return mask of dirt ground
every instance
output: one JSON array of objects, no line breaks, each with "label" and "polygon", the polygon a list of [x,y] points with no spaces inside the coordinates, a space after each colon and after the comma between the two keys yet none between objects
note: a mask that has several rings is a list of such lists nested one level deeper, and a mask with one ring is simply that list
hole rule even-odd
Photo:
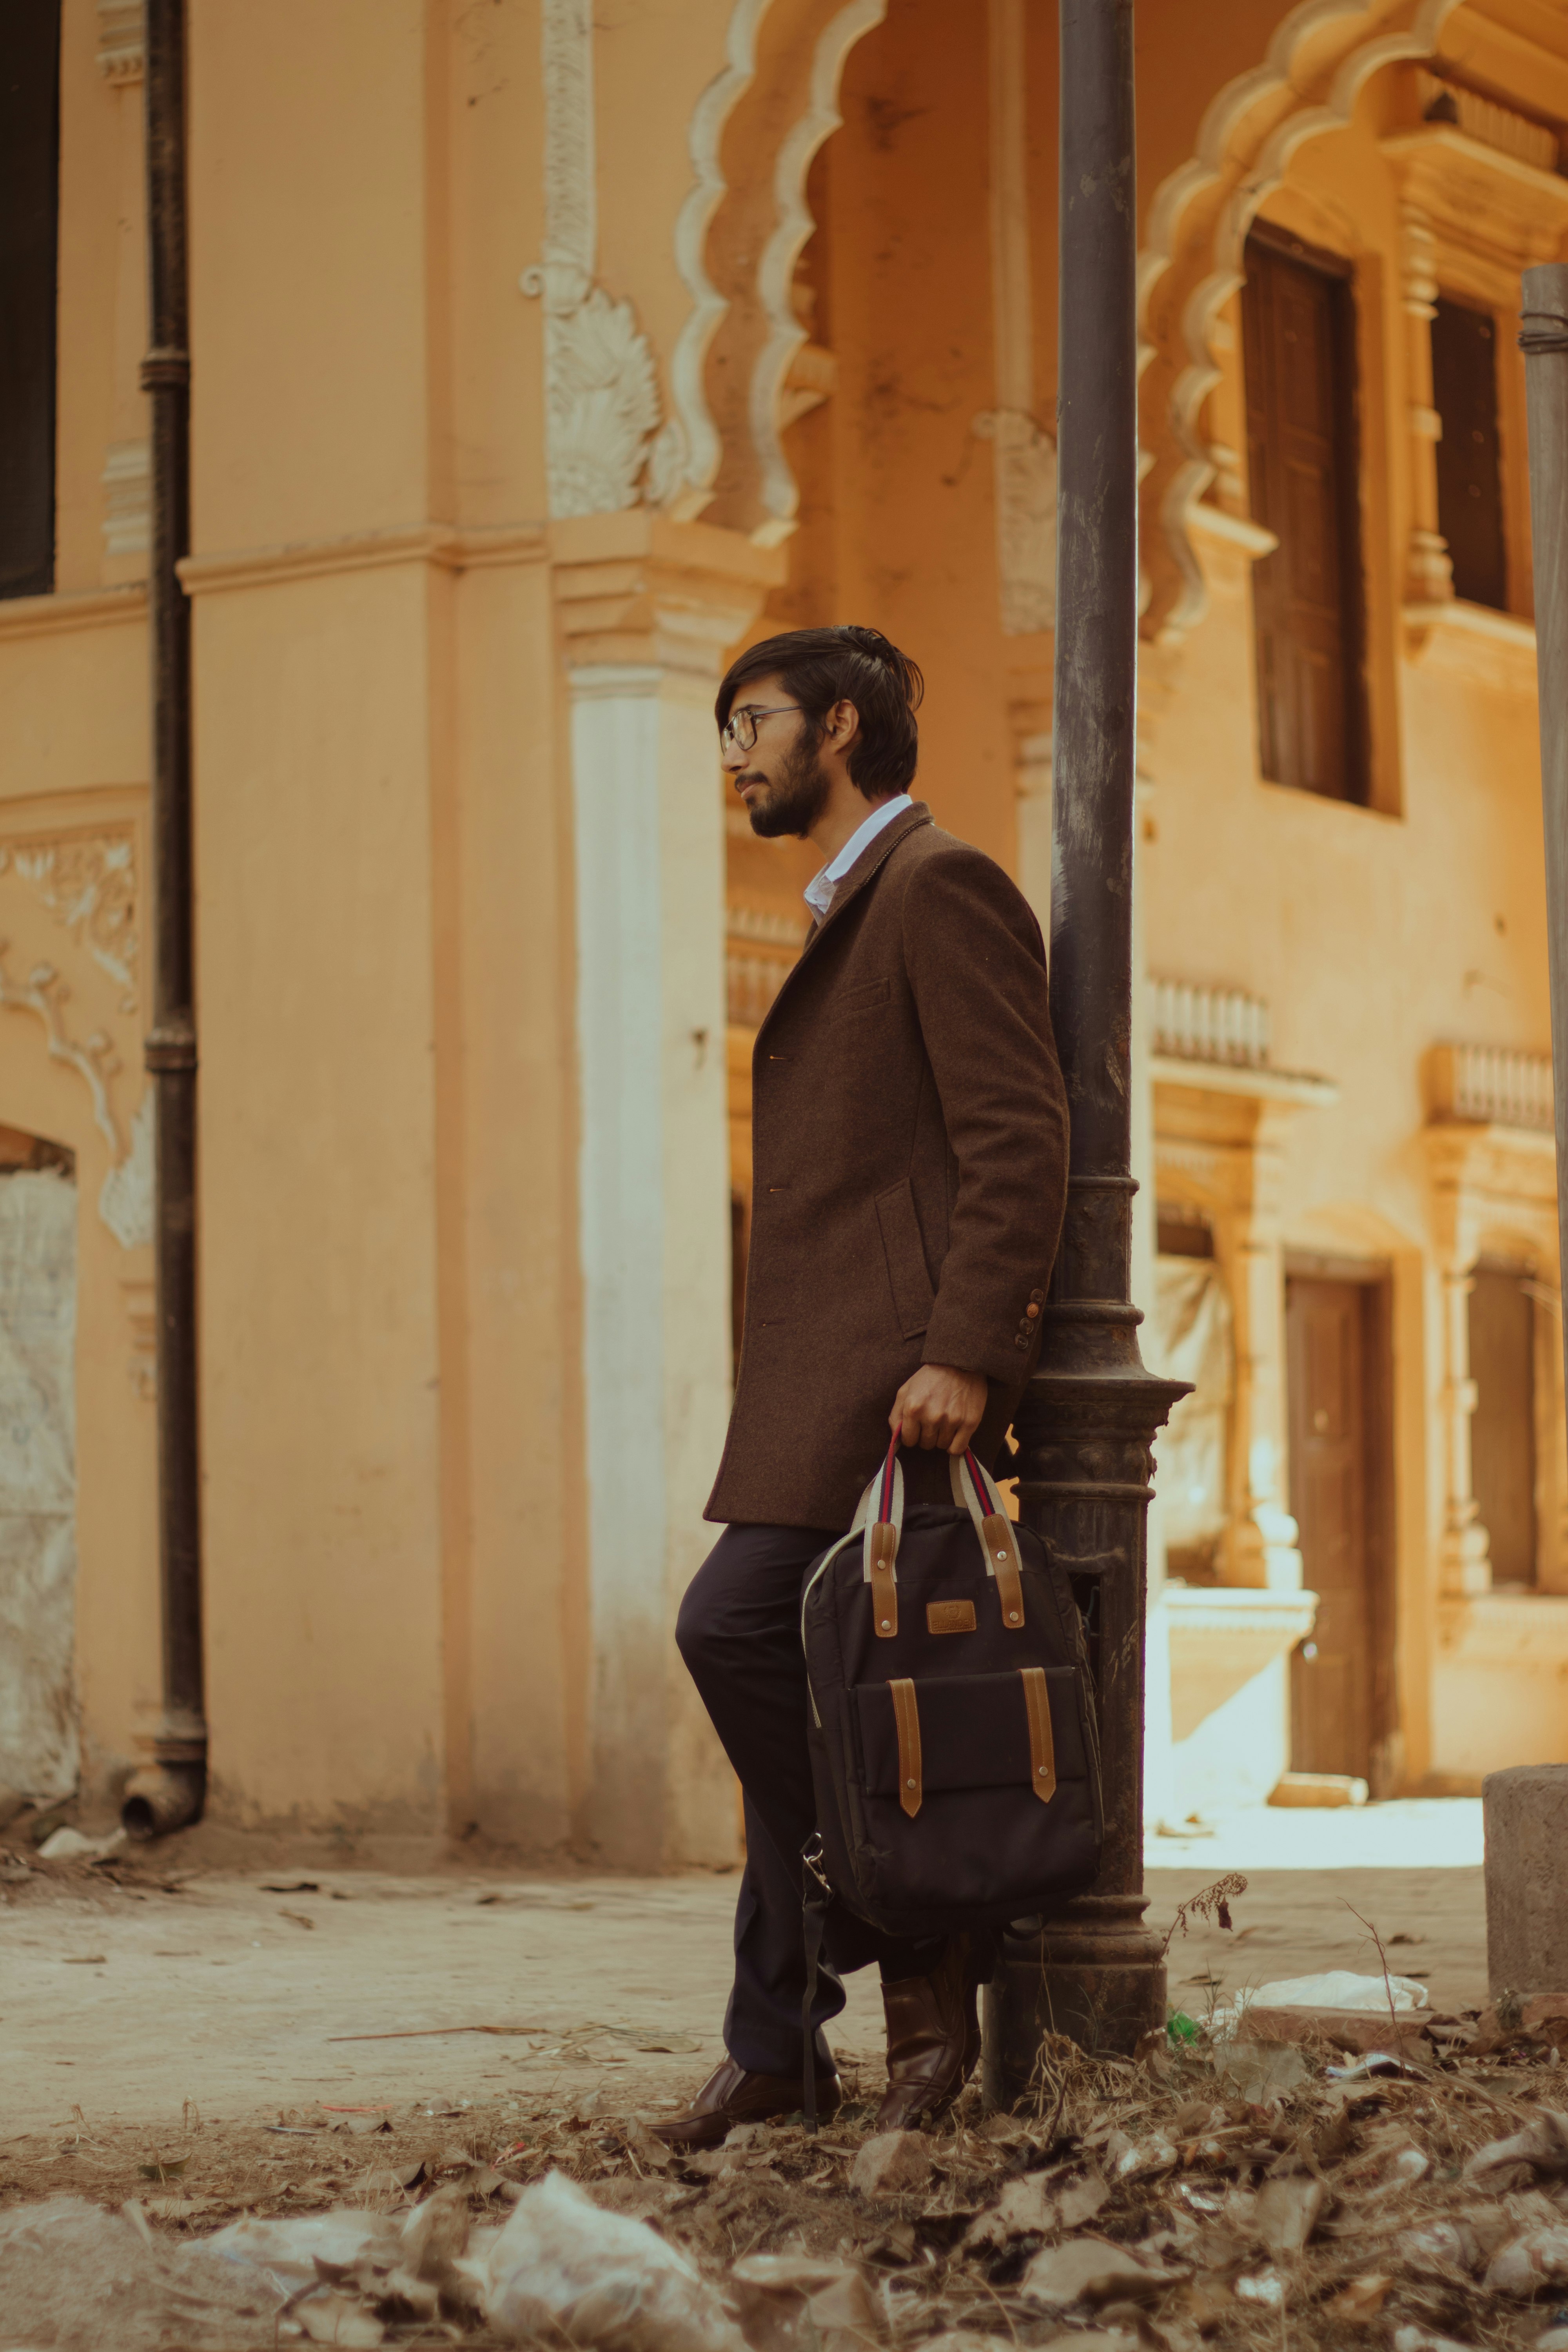
[{"label": "dirt ground", "polygon": [[[1055,2341],[1064,2324],[1030,2299],[1030,2263],[1079,2245],[1084,2228],[1041,2203],[1061,2180],[1095,2208],[1093,2246],[1125,2243],[1181,2278],[1150,2304],[1078,2305],[1065,2317],[1075,2352],[1173,2352],[1365,2344],[1334,2298],[1358,2294],[1429,2330],[1446,2312],[1462,2347],[1533,2347],[1542,2314],[1478,2305],[1472,2284],[1413,2284],[1375,2268],[1392,2227],[1459,2194],[1462,2155],[1531,2115],[1560,2081],[1554,2051],[1513,2055],[1508,2075],[1438,2052],[1444,2077],[1338,2085],[1316,2067],[1283,2098],[1240,2100],[1201,2046],[1139,2068],[1087,2063],[1060,2044],[1023,2120],[983,2116],[975,2086],[940,2131],[916,2143],[910,2176],[871,2189],[857,2170],[884,2078],[878,1985],[861,1973],[832,2032],[849,2104],[817,2141],[786,2125],[694,2163],[670,2163],[647,2128],[691,2093],[719,2059],[737,1876],[712,1873],[648,1879],[460,1868],[411,1873],[309,1864],[262,1870],[215,1866],[196,1838],[100,1862],[47,1864],[21,1840],[0,1852],[0,2352],[237,2352],[292,2337],[372,2344],[490,2343],[462,2284],[530,2184],[559,2173],[682,2252],[731,2311],[750,2294],[747,2343],[776,2352]],[[1436,2011],[1479,2011],[1486,1998],[1482,1874],[1441,1813],[1437,1824],[1348,1824],[1336,1842],[1360,1866],[1251,1869],[1229,1934],[1199,1919],[1170,1945],[1170,2003],[1196,2021],[1237,1990],[1334,1968],[1375,1973],[1374,1925],[1396,1972],[1426,1980]],[[237,2220],[343,2215],[396,2244],[436,2205],[459,2263],[401,2294],[367,2263],[331,2287],[264,2279],[259,2295],[205,2240]],[[1285,1822],[1170,1842],[1181,1866],[1149,1870],[1149,1919],[1162,1930],[1243,1851],[1310,1862],[1324,1825]],[[1274,2199],[1313,2197],[1321,2148],[1361,2185],[1328,2198],[1312,2250],[1268,2259]],[[820,2304],[743,2283],[754,2263],[816,2267]],[[1430,2178],[1419,2190],[1380,2167],[1425,2147]],[[1509,2227],[1557,2212],[1524,2173],[1525,2196]],[[1177,2128],[1218,2134],[1179,2155]],[[1393,2352],[1444,2352],[1427,2335]]]},{"label": "dirt ground", "polygon": [[[0,1884],[0,2197],[133,2193],[142,2165],[189,2161],[191,2179],[222,2176],[229,2149],[242,2146],[283,2183],[320,2151],[260,2131],[281,2117],[328,2131],[342,2108],[426,2109],[454,2123],[482,2115],[491,2137],[532,2107],[574,2108],[598,2095],[648,2109],[677,2102],[718,2063],[737,1879],[720,1873],[641,1880],[594,1876],[539,1878],[465,1872],[398,1878],[371,1871],[195,1872],[141,1859],[106,1870],[14,1858]],[[1199,2020],[1226,1993],[1332,1967],[1375,1973],[1376,1955],[1353,1911],[1377,1926],[1399,1973],[1426,1979],[1435,2008],[1478,2008],[1485,1999],[1485,1937],[1480,1871],[1433,1869],[1252,1872],[1230,1935],[1201,1923],[1172,1944],[1170,2000]],[[877,1984],[862,1971],[831,2039],[875,2088],[882,2032]],[[1162,1930],[1215,1869],[1151,1871],[1149,1919]]]}]

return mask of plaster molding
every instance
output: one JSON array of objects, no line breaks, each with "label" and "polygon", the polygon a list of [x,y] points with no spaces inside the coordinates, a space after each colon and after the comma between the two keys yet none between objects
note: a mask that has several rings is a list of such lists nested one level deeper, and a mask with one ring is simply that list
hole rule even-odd
[{"label": "plaster molding", "polygon": [[783,553],[731,531],[699,522],[681,523],[643,507],[616,514],[567,519],[551,527],[550,542],[557,614],[574,694],[588,690],[588,677],[626,679],[627,686],[605,685],[604,691],[662,691],[672,677],[688,677],[708,698],[722,672],[725,652],[751,627],[770,589],[783,584],[786,567]]},{"label": "plaster molding", "polygon": [[678,336],[670,364],[671,397],[685,436],[685,480],[691,494],[679,518],[690,520],[707,501],[721,465],[722,446],[705,394],[705,365],[713,337],[729,304],[709,276],[705,257],[709,230],[728,187],[720,163],[722,136],[731,112],[755,77],[757,33],[772,0],[735,0],[726,35],[726,64],[700,96],[689,129],[689,148],[695,177],[677,218],[673,246],[678,270],[691,297],[691,307]]},{"label": "plaster molding", "polygon": [[144,68],[145,26],[144,0],[97,0],[98,37],[96,60],[100,75],[112,84],[128,85],[142,79]]},{"label": "plaster molding", "polygon": [[994,444],[1000,601],[1004,634],[1019,635],[1055,628],[1058,485],[1056,444],[1029,414],[998,409],[976,417],[973,431]]},{"label": "plaster molding", "polygon": [[130,823],[50,837],[0,839],[0,876],[14,874],[121,990],[120,1010],[132,1013],[137,1007],[134,831]]},{"label": "plaster molding", "polygon": [[1536,628],[1531,620],[1450,596],[1431,602],[1407,603],[1402,609],[1406,658],[1425,670],[1447,669],[1504,691],[1534,698],[1537,688]]},{"label": "plaster molding", "polygon": [[155,1163],[154,1102],[153,1088],[149,1086],[131,1122],[130,1150],[109,1170],[100,1187],[98,1206],[102,1221],[122,1247],[128,1250],[150,1244],[154,1237],[153,1199]]},{"label": "plaster molding", "polygon": [[768,518],[756,535],[765,544],[793,531],[799,503],[799,489],[782,447],[779,419],[781,397],[792,362],[809,336],[795,313],[792,292],[795,267],[816,226],[805,201],[806,178],[816,152],[842,121],[837,100],[845,63],[855,44],[885,17],[888,0],[848,0],[819,35],[815,49],[807,107],[787,132],[778,151],[774,171],[776,221],[757,266],[757,293],[769,330],[753,368],[750,404],[751,431],[761,470],[760,499]]},{"label": "plaster molding", "polygon": [[1273,553],[1279,546],[1278,535],[1247,516],[1238,515],[1202,499],[1189,507],[1185,519],[1188,530],[1232,546],[1255,561]]},{"label": "plaster molding", "polygon": [[152,492],[150,441],[144,439],[109,445],[100,480],[105,495],[102,531],[106,554],[111,557],[148,553],[151,547]]},{"label": "plaster molding", "polygon": [[0,642],[144,620],[146,609],[145,583],[137,581],[122,586],[0,600]]},{"label": "plaster molding", "polygon": [[426,564],[455,572],[544,561],[546,532],[535,522],[464,530],[450,525],[426,522],[387,530],[245,550],[194,555],[182,560],[176,568],[184,588],[192,596],[306,579],[338,572],[359,572],[407,564]]},{"label": "plaster molding", "polygon": [[548,498],[552,519],[619,510],[645,498],[658,506],[675,495],[685,478],[687,446],[678,419],[663,424],[654,355],[628,299],[616,302],[594,279],[596,254],[596,165],[594,120],[592,0],[543,0],[542,22],[545,141],[546,240],[542,260],[521,272],[522,292],[543,302]]},{"label": "plaster molding", "polygon": [[1201,1093],[1237,1096],[1252,1101],[1323,1108],[1331,1107],[1339,1100],[1339,1087],[1333,1081],[1314,1075],[1197,1060],[1159,1054],[1149,1056],[1148,1070],[1156,1086],[1179,1087]]},{"label": "plaster molding", "polygon": [[14,980],[5,964],[8,943],[0,939],[0,1008],[31,1012],[43,1024],[48,1055],[76,1071],[89,1090],[95,1123],[108,1144],[111,1167],[118,1164],[124,1153],[109,1099],[108,1082],[121,1066],[111,1042],[101,1030],[81,1041],[68,1034],[63,1007],[69,992],[55,967],[44,961],[32,966],[25,980]]},{"label": "plaster molding", "polygon": [[1033,298],[1027,192],[1026,25],[1024,0],[990,0],[988,24],[988,102],[990,163],[990,239],[995,408],[975,418],[973,430],[993,444],[997,555],[1002,625],[1005,635],[1016,635],[1054,629],[1056,617],[1057,467],[1055,439],[1037,422],[1033,335]]},{"label": "plaster molding", "polygon": [[[1446,21],[1462,0],[1419,0],[1408,27],[1371,31],[1339,58],[1321,99],[1305,96],[1303,51],[1322,32],[1373,18],[1379,0],[1303,0],[1275,30],[1261,65],[1232,79],[1205,110],[1194,154],[1162,183],[1151,205],[1146,242],[1138,264],[1138,323],[1142,364],[1155,354],[1149,332],[1153,292],[1189,246],[1189,225],[1198,201],[1229,182],[1208,240],[1207,268],[1181,307],[1178,335],[1185,355],[1168,399],[1168,419],[1183,458],[1160,497],[1159,518],[1180,580],[1174,600],[1157,619],[1154,632],[1163,642],[1179,642],[1207,613],[1208,594],[1202,562],[1193,543],[1191,514],[1215,478],[1215,463],[1198,429],[1205,404],[1222,376],[1215,340],[1221,311],[1243,283],[1242,252],[1251,223],[1304,145],[1349,126],[1362,89],[1384,68],[1432,56]],[[1249,135],[1250,125],[1261,121],[1261,135]]]}]

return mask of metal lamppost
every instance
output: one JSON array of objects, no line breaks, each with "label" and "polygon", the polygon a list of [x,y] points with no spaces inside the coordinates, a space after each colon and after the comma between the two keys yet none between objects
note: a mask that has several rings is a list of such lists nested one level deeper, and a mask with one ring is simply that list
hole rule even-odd
[{"label": "metal lamppost", "polygon": [[[1568,1276],[1568,266],[1550,263],[1523,272],[1521,350],[1525,352],[1545,867],[1561,1265]],[[1563,1319],[1565,1394],[1568,1389],[1568,1318]]]},{"label": "metal lamppost", "polygon": [[1039,1364],[1017,1418],[1020,1512],[1068,1572],[1088,1622],[1099,1697],[1106,1823],[1104,1859],[1094,1890],[1043,1922],[1018,1923],[1006,1937],[985,2011],[988,2096],[1009,2103],[1027,2087],[1044,2032],[1123,2054],[1164,2018],[1165,1975],[1160,1941],[1143,1928],[1142,1792],[1146,1523],[1152,1438],[1186,1385],[1151,1375],[1141,1362],[1130,1284],[1133,1181],[1131,1172],[1131,903],[1137,595],[1132,0],[1059,0],[1061,63],[1058,590],[1055,669],[1051,1013],[1071,1109],[1071,1145],[1066,1225],[1047,1307]]}]

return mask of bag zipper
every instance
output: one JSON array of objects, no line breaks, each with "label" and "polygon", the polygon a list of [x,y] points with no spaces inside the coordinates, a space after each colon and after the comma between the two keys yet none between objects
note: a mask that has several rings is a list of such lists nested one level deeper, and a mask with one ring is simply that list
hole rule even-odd
[{"label": "bag zipper", "polygon": [[[801,1632],[803,1656],[806,1653],[805,1632],[805,1610],[815,1585],[838,1554],[863,1531],[854,1528],[832,1546],[810,1579],[803,1593],[801,1608]],[[816,1706],[808,1669],[807,1685],[814,1723],[820,1728],[822,1719]]]}]

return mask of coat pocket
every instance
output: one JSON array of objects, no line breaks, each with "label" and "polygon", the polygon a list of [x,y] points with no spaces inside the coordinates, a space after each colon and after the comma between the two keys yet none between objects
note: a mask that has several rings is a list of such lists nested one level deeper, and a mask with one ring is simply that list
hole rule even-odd
[{"label": "coat pocket", "polygon": [[884,976],[843,989],[834,995],[829,1003],[830,1019],[836,1021],[882,1009],[890,1003],[890,984],[888,977]]},{"label": "coat pocket", "polygon": [[893,1304],[902,1338],[918,1338],[927,1328],[934,1296],[910,1183],[907,1180],[874,1197]]}]

